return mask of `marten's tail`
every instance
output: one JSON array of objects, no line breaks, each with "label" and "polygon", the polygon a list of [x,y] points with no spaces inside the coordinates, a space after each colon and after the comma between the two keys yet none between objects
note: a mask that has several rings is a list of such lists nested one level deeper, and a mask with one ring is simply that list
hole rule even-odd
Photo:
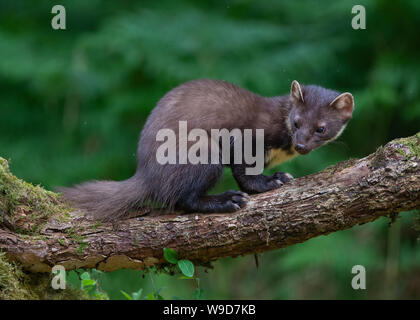
[{"label": "marten's tail", "polygon": [[108,221],[117,219],[127,215],[135,209],[140,207],[142,203],[146,200],[146,193],[141,182],[135,175],[130,179],[118,182],[114,181],[93,181],[87,182],[68,188],[60,188],[58,189],[71,204],[78,208],[85,210],[95,218],[104,221]]}]

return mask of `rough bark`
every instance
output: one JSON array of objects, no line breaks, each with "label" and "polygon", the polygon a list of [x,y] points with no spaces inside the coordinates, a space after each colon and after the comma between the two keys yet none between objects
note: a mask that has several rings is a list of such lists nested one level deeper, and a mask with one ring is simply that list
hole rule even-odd
[{"label": "rough bark", "polygon": [[[340,163],[319,173],[296,179],[277,190],[253,196],[247,207],[235,214],[200,214],[153,216],[145,216],[120,221],[116,223],[99,223],[87,220],[79,213],[66,207],[56,195],[41,189],[20,192],[11,203],[11,190],[19,190],[29,186],[13,182],[7,167],[0,174],[10,175],[0,180],[0,212],[3,218],[0,222],[0,250],[5,251],[9,259],[20,262],[25,268],[33,272],[49,272],[52,266],[60,264],[68,270],[80,267],[111,271],[123,268],[141,269],[164,263],[163,247],[175,248],[181,258],[204,264],[222,257],[243,255],[271,250],[296,244],[317,236],[345,229],[403,211],[420,208],[420,133],[411,137],[394,140],[367,157]],[[44,192],[43,197],[34,196],[31,192]],[[7,188],[8,183],[14,183],[13,188]],[[42,214],[42,210],[49,210],[48,214]],[[45,203],[52,204],[45,207]],[[33,197],[39,200],[34,202]]]}]

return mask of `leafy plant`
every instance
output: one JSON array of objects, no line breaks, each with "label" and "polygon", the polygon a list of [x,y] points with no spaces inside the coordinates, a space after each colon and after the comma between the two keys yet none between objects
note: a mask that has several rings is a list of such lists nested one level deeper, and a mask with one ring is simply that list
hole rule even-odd
[{"label": "leafy plant", "polygon": [[200,280],[198,277],[194,277],[195,269],[194,264],[190,260],[184,259],[178,260],[178,253],[174,249],[168,248],[164,248],[164,257],[166,261],[177,266],[183,275],[178,279],[189,280],[195,280],[197,287],[194,292],[194,299],[201,299],[203,295],[203,291],[200,287]]},{"label": "leafy plant", "polygon": [[129,300],[139,300],[141,299],[141,295],[143,290],[141,287],[137,292],[133,292],[132,295],[130,295],[124,291],[122,290],[120,290],[123,295]]},{"label": "leafy plant", "polygon": [[150,293],[146,296],[142,298],[141,295],[143,291],[143,288],[140,288],[137,292],[133,292],[131,295],[122,290],[120,290],[120,291],[124,296],[127,300],[142,300],[140,299],[149,300],[165,300],[163,296],[161,294],[160,296],[160,291],[164,288],[161,288],[155,292],[152,292]]},{"label": "leafy plant", "polygon": [[103,272],[95,269],[92,269],[88,272],[82,269],[78,269],[75,271],[70,271],[67,277],[69,284],[75,288],[79,288],[87,294],[94,299],[99,300],[107,300],[108,298],[107,294],[101,289],[100,284],[100,277]]},{"label": "leafy plant", "polygon": [[178,253],[174,250],[170,248],[164,248],[164,256],[165,260],[173,264],[176,264],[178,260]]},{"label": "leafy plant", "polygon": [[174,250],[170,248],[164,248],[164,257],[166,261],[172,264],[176,264],[183,275],[188,278],[192,278],[194,275],[195,270],[194,265],[191,261],[185,259],[181,260],[178,260],[178,253]]}]

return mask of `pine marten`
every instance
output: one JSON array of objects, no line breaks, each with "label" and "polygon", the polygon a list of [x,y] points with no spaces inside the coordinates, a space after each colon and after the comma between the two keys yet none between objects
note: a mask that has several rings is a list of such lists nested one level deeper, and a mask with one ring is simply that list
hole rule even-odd
[{"label": "pine marten", "polygon": [[[186,122],[189,129],[199,128],[208,133],[213,129],[239,130],[239,131],[263,129],[263,147],[265,166],[271,166],[287,160],[299,154],[306,154],[318,147],[337,138],[342,132],[351,118],[354,107],[353,95],[347,92],[341,93],[313,85],[302,86],[296,81],[292,81],[290,94],[272,97],[264,97],[225,81],[204,79],[199,79],[182,84],[168,92],[158,103],[151,113],[141,133],[137,152],[138,164],[136,173],[129,179],[122,181],[95,181],[82,183],[71,188],[60,189],[66,199],[75,206],[85,210],[96,218],[102,220],[115,220],[148,204],[157,204],[171,210],[208,213],[233,212],[246,206],[250,194],[264,192],[278,188],[293,178],[289,173],[280,172],[270,176],[261,174],[247,174],[248,163],[231,161],[228,165],[222,162],[216,163],[158,163],[157,154],[163,142],[158,137],[161,129],[170,129],[178,135],[179,123]],[[237,191],[232,190],[215,195],[206,195],[207,191],[212,188],[222,175],[224,166],[229,166],[241,190]],[[177,152],[177,160],[185,156],[185,150]],[[253,137],[253,146],[257,147],[258,141]],[[229,156],[232,157],[234,152],[232,145]],[[188,140],[188,147],[193,143]]]}]

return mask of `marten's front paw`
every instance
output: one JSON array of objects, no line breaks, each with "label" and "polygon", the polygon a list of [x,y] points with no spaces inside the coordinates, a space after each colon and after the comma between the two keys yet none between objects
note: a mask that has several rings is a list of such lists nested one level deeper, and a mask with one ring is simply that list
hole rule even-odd
[{"label": "marten's front paw", "polygon": [[258,193],[265,192],[276,189],[280,187],[286,182],[287,182],[286,178],[287,178],[282,172],[278,172],[271,176],[264,176],[265,179],[256,184],[255,188]]},{"label": "marten's front paw", "polygon": [[221,206],[220,210],[223,212],[234,212],[242,208],[244,208],[249,200],[249,197],[247,193],[239,191],[234,190],[230,190],[228,191],[223,193],[218,196],[218,200],[220,201],[220,206]]},{"label": "marten's front paw", "polygon": [[290,181],[294,179],[292,175],[288,173],[284,172],[276,172],[272,177],[277,180],[280,180],[282,183],[283,184]]},{"label": "marten's front paw", "polygon": [[272,175],[273,176],[268,177],[266,184],[266,189],[268,189],[263,191],[263,192],[279,188],[281,186],[285,183],[292,180],[293,178],[293,176],[288,173],[282,172],[278,172]]},{"label": "marten's front paw", "polygon": [[280,187],[285,183],[293,179],[293,178],[290,174],[282,172],[278,172],[271,176],[258,175],[260,176],[250,176],[245,180],[241,181],[241,189],[247,192],[252,194],[257,193],[261,193],[276,189]]}]

